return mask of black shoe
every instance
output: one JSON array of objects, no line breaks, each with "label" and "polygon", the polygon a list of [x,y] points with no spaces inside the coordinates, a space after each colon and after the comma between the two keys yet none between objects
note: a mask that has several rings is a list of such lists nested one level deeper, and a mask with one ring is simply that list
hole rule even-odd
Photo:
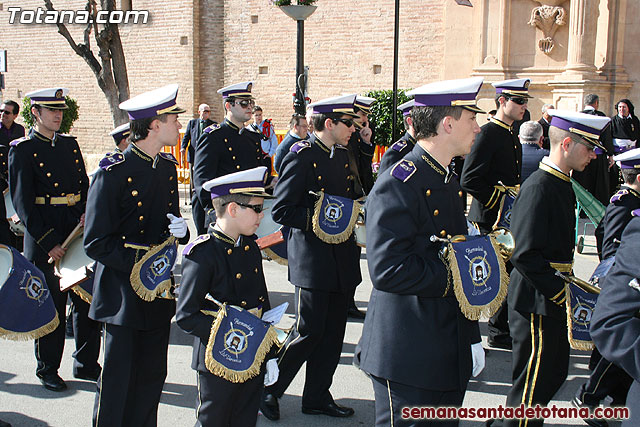
[{"label": "black shoe", "polygon": [[489,337],[488,339],[488,343],[489,347],[496,348],[511,350],[512,348],[512,340],[510,336],[500,336],[496,337]]},{"label": "black shoe", "polygon": [[280,416],[279,406],[278,399],[272,394],[264,392],[260,404],[260,410],[263,415],[268,419],[274,421],[279,420]]},{"label": "black shoe", "polygon": [[321,407],[314,408],[310,408],[302,406],[302,413],[306,414],[315,415],[321,414],[326,415],[333,417],[339,417],[343,418],[351,416],[354,414],[354,410],[352,408],[341,406],[333,402],[328,404]]},{"label": "black shoe", "polygon": [[[574,396],[571,402],[574,407],[579,408],[588,408],[592,412],[597,406],[585,404],[582,400],[580,396]],[[588,425],[594,427],[608,427],[607,421],[603,419],[594,419],[588,418],[582,420]]]},{"label": "black shoe", "polygon": [[89,372],[82,371],[76,372],[73,373],[74,378],[90,381],[96,382],[98,379],[101,373],[102,368],[99,365],[96,370]]},{"label": "black shoe", "polygon": [[49,390],[58,392],[67,389],[67,385],[57,373],[47,374],[42,376],[38,376],[42,384],[45,388]]},{"label": "black shoe", "polygon": [[365,317],[365,313],[359,310],[356,306],[353,306],[348,309],[348,316],[349,318],[358,319],[364,319]]}]

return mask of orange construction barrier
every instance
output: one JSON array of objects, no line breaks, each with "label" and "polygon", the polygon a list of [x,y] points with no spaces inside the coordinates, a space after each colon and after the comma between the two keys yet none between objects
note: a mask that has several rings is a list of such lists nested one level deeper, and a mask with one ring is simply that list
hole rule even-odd
[{"label": "orange construction barrier", "polygon": [[178,183],[189,184],[191,179],[190,174],[190,169],[187,160],[186,151],[183,156],[180,150],[181,142],[184,135],[184,130],[179,130],[178,142],[176,146],[163,146],[162,152],[170,153],[178,160],[177,175]]}]

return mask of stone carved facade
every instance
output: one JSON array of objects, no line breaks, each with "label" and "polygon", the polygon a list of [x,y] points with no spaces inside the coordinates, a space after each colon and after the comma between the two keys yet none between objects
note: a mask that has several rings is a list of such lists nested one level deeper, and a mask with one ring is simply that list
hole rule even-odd
[{"label": "stone carved facade", "polygon": [[547,54],[551,53],[555,45],[553,37],[560,26],[566,25],[566,13],[563,7],[557,6],[553,6],[542,4],[542,5],[534,8],[531,13],[531,17],[529,21],[529,25],[535,26],[543,32],[543,38],[538,41],[538,48],[543,52]]}]

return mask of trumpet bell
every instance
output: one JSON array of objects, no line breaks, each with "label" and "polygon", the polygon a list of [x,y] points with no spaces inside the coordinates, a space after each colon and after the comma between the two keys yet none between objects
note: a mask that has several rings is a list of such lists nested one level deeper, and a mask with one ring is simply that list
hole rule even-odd
[{"label": "trumpet bell", "polygon": [[280,348],[284,345],[292,331],[293,327],[287,328],[281,328],[273,326],[277,334],[278,344]]},{"label": "trumpet bell", "polygon": [[489,233],[495,238],[497,245],[498,243],[499,250],[505,261],[505,262],[509,260],[513,254],[515,247],[515,241],[512,234],[508,229],[504,228],[498,228]]}]

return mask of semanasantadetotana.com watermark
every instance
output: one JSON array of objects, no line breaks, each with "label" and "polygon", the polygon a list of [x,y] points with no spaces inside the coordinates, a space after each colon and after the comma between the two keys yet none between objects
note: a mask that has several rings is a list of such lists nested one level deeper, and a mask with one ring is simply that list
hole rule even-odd
[{"label": "semanasantadetotana.com watermark", "polygon": [[147,24],[149,16],[149,11],[145,10],[132,10],[128,11],[116,10],[109,11],[105,10],[98,11],[94,16],[86,10],[72,11],[74,10],[47,10],[39,7],[35,10],[23,9],[19,7],[9,7],[6,9],[10,12],[9,23],[12,24],[16,23],[23,24],[62,24],[66,23],[71,24],[127,24],[131,23],[136,24],[140,23]]}]

